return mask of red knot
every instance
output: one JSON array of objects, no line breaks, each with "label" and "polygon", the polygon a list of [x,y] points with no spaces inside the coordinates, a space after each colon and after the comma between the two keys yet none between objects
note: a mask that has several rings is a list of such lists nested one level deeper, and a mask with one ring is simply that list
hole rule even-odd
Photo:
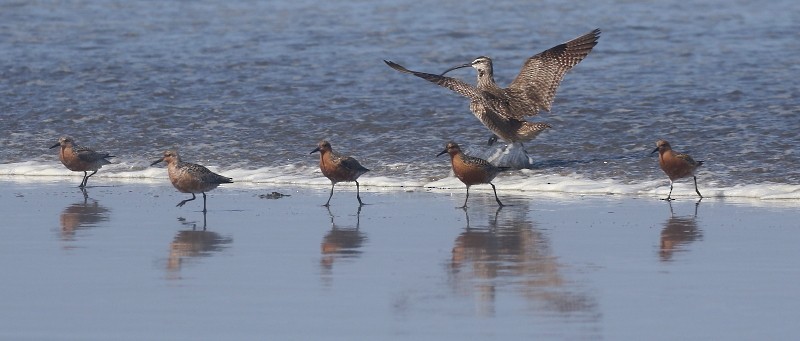
[{"label": "red knot", "polygon": [[187,202],[196,199],[195,193],[202,193],[204,201],[203,204],[203,212],[206,212],[206,192],[216,188],[221,184],[226,183],[233,183],[232,178],[222,176],[213,172],[201,165],[181,161],[179,154],[175,151],[171,150],[164,151],[163,157],[151,163],[151,167],[163,161],[167,164],[168,173],[170,180],[173,185],[179,192],[192,194],[192,198],[181,201],[176,206],[181,207]]},{"label": "red knot", "polygon": [[[107,158],[115,157],[107,153],[97,152],[91,149],[77,145],[72,137],[64,136],[59,139],[57,143],[49,148],[52,149],[60,146],[59,159],[65,167],[72,171],[84,171],[84,177],[79,187],[84,188],[88,182],[88,178],[95,174],[102,166],[111,163]],[[91,175],[87,171],[92,171]]]},{"label": "red knot", "polygon": [[671,195],[673,188],[673,182],[679,179],[691,176],[693,177],[696,192],[701,199],[703,198],[698,189],[696,177],[693,172],[704,163],[701,161],[696,161],[690,156],[686,154],[673,151],[669,143],[664,140],[658,140],[656,144],[657,146],[651,153],[659,152],[659,165],[669,178],[670,182],[670,191],[667,198],[661,200],[672,200]]},{"label": "red knot", "polygon": [[328,207],[333,194],[334,188],[336,183],[344,181],[352,181],[356,183],[357,189],[357,198],[360,205],[364,205],[360,198],[359,189],[359,185],[357,178],[370,170],[361,165],[357,160],[351,157],[342,155],[332,150],[331,144],[328,141],[324,140],[319,142],[317,147],[311,153],[320,152],[320,158],[319,166],[323,174],[331,181],[332,185],[328,200],[324,206]]},{"label": "red knot", "polygon": [[495,185],[491,183],[498,173],[509,168],[505,167],[497,167],[485,160],[467,155],[462,152],[458,144],[453,142],[449,142],[443,151],[438,154],[437,157],[446,153],[450,155],[453,171],[458,179],[462,181],[466,186],[467,191],[464,204],[461,208],[466,208],[469,195],[469,190],[470,186],[480,184],[490,184],[494,192],[495,198],[500,207],[504,206],[499,199],[497,195]]},{"label": "red knot", "polygon": [[[533,123],[525,121],[525,117],[537,115],[541,111],[550,111],[557,88],[566,73],[588,55],[596,44],[601,30],[596,29],[588,33],[539,53],[526,60],[520,72],[507,88],[501,88],[494,82],[492,60],[484,56],[479,57],[469,63],[450,68],[440,75],[413,71],[393,62],[384,60],[386,64],[398,71],[411,74],[447,88],[470,99],[470,110],[488,129],[508,143],[520,143],[532,140],[551,125],[544,123]],[[477,86],[473,86],[457,79],[444,76],[448,71],[471,66],[477,70]]]}]

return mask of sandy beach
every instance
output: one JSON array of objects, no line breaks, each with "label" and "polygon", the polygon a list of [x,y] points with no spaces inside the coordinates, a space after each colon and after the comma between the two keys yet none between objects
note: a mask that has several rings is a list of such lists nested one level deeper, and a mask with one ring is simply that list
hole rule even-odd
[{"label": "sandy beach", "polygon": [[[473,187],[468,210],[454,209],[463,202],[464,189],[386,188],[362,187],[362,197],[367,204],[359,210],[353,186],[338,186],[329,210],[320,205],[326,201],[329,187],[258,184],[222,186],[208,194],[208,212],[204,220],[201,197],[179,209],[174,204],[190,196],[176,192],[167,181],[134,182],[109,179],[93,182],[84,195],[70,178],[28,181],[23,176],[0,179],[4,224],[0,263],[3,270],[0,339],[28,340],[65,339],[97,340],[188,339],[534,339],[682,339],[688,331],[696,339],[789,339],[800,331],[794,322],[800,315],[798,251],[797,201],[704,199],[699,205],[687,197],[668,203],[654,197],[574,196],[499,191],[499,195],[508,206],[498,210],[489,188]],[[272,191],[288,195],[270,200]]]}]

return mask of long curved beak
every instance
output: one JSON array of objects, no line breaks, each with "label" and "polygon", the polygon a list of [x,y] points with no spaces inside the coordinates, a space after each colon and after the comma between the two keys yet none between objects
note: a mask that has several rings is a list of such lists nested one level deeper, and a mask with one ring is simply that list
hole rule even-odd
[{"label": "long curved beak", "polygon": [[309,153],[309,154],[313,154],[313,153],[321,151],[320,150],[320,148],[318,147],[316,148]]},{"label": "long curved beak", "polygon": [[57,143],[54,145],[48,148],[51,149],[52,149],[60,146],[60,142],[58,143]]},{"label": "long curved beak", "polygon": [[163,157],[151,163],[150,166],[153,166],[163,161],[164,159]]},{"label": "long curved beak", "polygon": [[447,73],[454,70],[467,67],[471,67],[473,65],[468,63],[469,64],[465,64],[458,66],[453,67],[449,69],[448,69],[439,75],[443,76]]},{"label": "long curved beak", "polygon": [[659,148],[657,147],[649,154],[651,155],[657,152],[658,152]]},{"label": "long curved beak", "polygon": [[445,149],[436,155],[437,157],[447,153],[448,151],[446,147]]}]

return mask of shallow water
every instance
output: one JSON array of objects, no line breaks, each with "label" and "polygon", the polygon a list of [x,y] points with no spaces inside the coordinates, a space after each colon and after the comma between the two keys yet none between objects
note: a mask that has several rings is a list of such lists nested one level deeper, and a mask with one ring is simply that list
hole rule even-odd
[{"label": "shallow water", "polygon": [[605,196],[522,197],[500,192],[507,206],[498,211],[490,192],[473,192],[468,210],[454,209],[463,199],[462,191],[362,192],[368,204],[359,210],[352,191],[346,187],[336,192],[330,210],[320,206],[327,196],[325,188],[286,186],[274,189],[290,196],[275,200],[259,198],[273,191],[234,184],[210,192],[205,219],[196,200],[179,209],[173,205],[188,196],[174,191],[168,183],[145,185],[111,181],[108,186],[87,188],[86,197],[68,181],[27,184],[3,180],[0,202],[15,215],[5,215],[0,243],[0,264],[4,280],[0,282],[0,339],[32,339],[131,340],[154,339],[410,339],[652,339],[790,339],[796,335],[799,297],[794,284],[798,282],[796,207],[762,206],[708,199],[697,205],[691,199],[673,202]]},{"label": "shallow water", "polygon": [[[532,192],[552,183],[565,187],[585,184],[586,193],[604,192],[636,194],[663,192],[666,180],[649,153],[659,137],[670,140],[675,148],[707,162],[699,173],[701,187],[718,196],[800,198],[798,153],[800,45],[796,38],[800,8],[795,1],[773,1],[768,3],[687,1],[657,2],[598,1],[589,6],[559,2],[435,2],[357,1],[325,3],[311,1],[119,3],[84,1],[63,3],[3,2],[0,8],[0,127],[5,133],[0,136],[0,173],[19,175],[65,175],[49,148],[61,134],[72,134],[78,142],[117,155],[117,165],[104,168],[99,177],[154,178],[163,172],[147,172],[147,165],[166,148],[179,148],[185,159],[217,167],[240,181],[306,183],[319,177],[314,156],[307,155],[319,139],[329,138],[336,149],[358,157],[371,171],[363,182],[375,186],[423,186],[448,175],[448,161],[433,157],[449,139],[458,141],[473,155],[489,155],[488,132],[469,112],[467,100],[429,83],[387,68],[381,60],[390,59],[416,70],[438,72],[485,54],[494,58],[497,82],[508,84],[526,57],[598,27],[604,30],[596,49],[564,78],[552,110],[531,119],[551,123],[554,127],[526,146],[534,160],[534,171],[505,174],[516,186]],[[452,74],[474,83],[474,71],[465,68]]]}]

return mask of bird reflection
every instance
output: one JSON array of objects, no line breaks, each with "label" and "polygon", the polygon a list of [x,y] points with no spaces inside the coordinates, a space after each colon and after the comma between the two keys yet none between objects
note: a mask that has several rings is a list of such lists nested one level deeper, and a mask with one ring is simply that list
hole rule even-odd
[{"label": "bird reflection", "polygon": [[688,216],[680,216],[676,217],[674,213],[671,201],[668,201],[670,209],[670,218],[665,222],[664,227],[661,232],[660,243],[660,250],[659,255],[661,261],[668,262],[672,260],[673,253],[683,251],[685,251],[686,246],[693,241],[702,239],[702,231],[698,228],[697,219],[697,214],[700,201],[695,204],[694,211],[694,215]]},{"label": "bird reflection", "polygon": [[366,235],[359,230],[360,224],[360,215],[362,207],[360,205],[357,210],[355,226],[342,226],[335,223],[333,214],[328,207],[328,211],[330,218],[331,229],[324,237],[321,244],[321,249],[322,257],[320,263],[324,275],[331,275],[333,266],[336,261],[342,259],[350,259],[359,257],[363,251],[359,250],[367,239]]},{"label": "bird reflection", "polygon": [[85,229],[99,225],[99,223],[104,222],[109,220],[109,209],[99,204],[97,200],[92,199],[90,203],[88,194],[86,188],[80,188],[83,195],[83,201],[69,205],[63,211],[60,216],[60,223],[61,229],[60,234],[62,240],[69,241],[74,240],[76,232],[81,229]]},{"label": "bird reflection", "polygon": [[[478,296],[478,314],[489,316],[495,315],[495,298],[496,292],[509,290],[499,288],[506,285],[518,291],[531,305],[534,310],[544,310],[568,316],[579,314],[588,314],[592,320],[598,318],[596,299],[576,291],[577,284],[570,282],[559,273],[561,267],[552,251],[547,238],[542,232],[534,228],[534,224],[527,217],[528,209],[526,204],[498,208],[493,214],[485,211],[472,212],[465,209],[467,225],[463,232],[456,238],[449,267],[451,282],[457,292]],[[488,223],[484,226],[471,226],[470,221],[470,212],[474,215],[480,214],[488,216]]]},{"label": "bird reflection", "polygon": [[211,256],[211,255],[224,249],[232,242],[232,238],[224,237],[217,233],[206,230],[206,215],[204,212],[202,230],[197,230],[197,222],[189,222],[182,218],[178,219],[182,225],[192,228],[179,231],[170,244],[169,256],[167,262],[167,269],[170,274],[169,279],[180,279],[179,272],[183,264],[187,259]]}]

